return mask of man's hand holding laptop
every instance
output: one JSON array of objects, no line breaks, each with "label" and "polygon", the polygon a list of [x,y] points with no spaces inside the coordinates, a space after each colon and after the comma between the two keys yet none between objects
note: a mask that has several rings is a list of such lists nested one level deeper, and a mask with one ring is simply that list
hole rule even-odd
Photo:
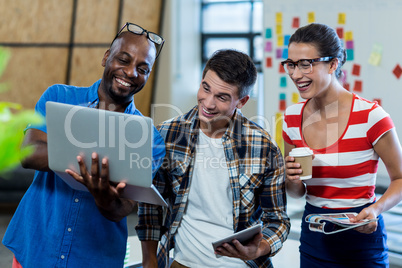
[{"label": "man's hand holding laptop", "polygon": [[[80,168],[80,174],[70,169],[66,169],[66,173],[70,175],[77,181],[86,186],[88,190],[94,197],[97,207],[104,216],[113,221],[119,221],[124,218],[128,210],[131,211],[136,202],[136,201],[121,197],[122,194],[126,186],[126,182],[121,182],[117,183],[110,181],[109,174],[109,165],[108,160],[105,156],[101,161],[101,166],[99,169],[99,159],[98,155],[95,151],[91,156],[92,160],[91,167],[89,172],[82,156],[77,156],[77,160]],[[119,210],[119,214],[115,212]]]}]

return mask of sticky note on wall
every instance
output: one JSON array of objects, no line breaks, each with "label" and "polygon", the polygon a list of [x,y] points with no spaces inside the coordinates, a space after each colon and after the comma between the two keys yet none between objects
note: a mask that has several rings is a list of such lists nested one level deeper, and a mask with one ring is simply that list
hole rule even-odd
[{"label": "sticky note on wall", "polygon": [[265,44],[265,46],[264,51],[267,52],[272,52],[272,42],[271,41],[267,41]]},{"label": "sticky note on wall", "polygon": [[282,12],[277,12],[276,15],[276,23],[278,24],[282,24],[283,20],[283,17]]},{"label": "sticky note on wall", "polygon": [[353,64],[352,69],[352,75],[359,76],[360,76],[360,72],[361,66],[358,64]]},{"label": "sticky note on wall", "polygon": [[374,44],[369,58],[368,63],[374,66],[379,66],[381,61],[383,48],[382,45],[378,44]]},{"label": "sticky note on wall", "polygon": [[353,40],[353,32],[351,31],[347,31],[345,34],[345,41],[349,41]]},{"label": "sticky note on wall", "polygon": [[374,52],[373,51],[370,55],[368,62],[371,65],[375,66],[379,66],[381,62],[381,58],[382,58],[381,54]]},{"label": "sticky note on wall", "polygon": [[398,79],[401,77],[402,73],[402,69],[400,65],[398,63],[393,70],[393,73],[396,77]]},{"label": "sticky note on wall", "polygon": [[268,68],[272,67],[272,57],[267,57],[266,60],[266,67]]},{"label": "sticky note on wall", "polygon": [[299,94],[295,92],[293,92],[292,95],[291,99],[294,104],[299,102]]},{"label": "sticky note on wall", "polygon": [[338,24],[345,24],[346,22],[346,13],[339,13],[338,16]]},{"label": "sticky note on wall", "polygon": [[300,26],[300,21],[299,17],[294,17],[292,21],[292,28],[299,28]]},{"label": "sticky note on wall", "polygon": [[286,100],[280,100],[279,103],[279,110],[281,111],[285,111],[286,109]]},{"label": "sticky note on wall", "polygon": [[354,50],[352,49],[346,49],[347,59],[347,61],[351,61],[354,60]]},{"label": "sticky note on wall", "polygon": [[272,38],[272,29],[271,28],[267,28],[265,31],[265,38],[269,39]]},{"label": "sticky note on wall", "polygon": [[283,77],[280,77],[280,87],[283,87],[281,88],[286,87],[287,87],[287,80],[285,76],[281,76]]},{"label": "sticky note on wall", "polygon": [[362,81],[358,80],[357,79],[354,83],[354,86],[353,91],[358,92],[362,92]]},{"label": "sticky note on wall", "polygon": [[276,57],[277,59],[281,59],[282,57],[282,49],[281,48],[277,48],[276,51]]},{"label": "sticky note on wall", "polygon": [[314,23],[315,21],[315,12],[308,12],[307,17],[308,24],[309,23]]},{"label": "sticky note on wall", "polygon": [[282,53],[282,57],[283,59],[287,59],[288,57],[288,49],[286,48],[284,49],[283,49]]},{"label": "sticky note on wall", "polygon": [[284,45],[287,46],[289,45],[289,41],[291,36],[289,35],[285,35],[284,38]]},{"label": "sticky note on wall", "polygon": [[339,27],[340,28],[336,28],[336,31],[339,38],[342,39],[344,38],[344,33],[343,28]]},{"label": "sticky note on wall", "polygon": [[277,46],[279,47],[283,47],[284,45],[284,36],[282,35],[278,35],[277,38]]},{"label": "sticky note on wall", "polygon": [[353,40],[348,40],[350,41],[346,41],[346,49],[354,49],[354,44]]},{"label": "sticky note on wall", "polygon": [[279,96],[279,110],[281,111],[285,111],[286,109],[286,94],[284,93],[280,93]]},{"label": "sticky note on wall", "polygon": [[276,34],[278,35],[282,35],[283,31],[282,29],[282,25],[276,25]]}]

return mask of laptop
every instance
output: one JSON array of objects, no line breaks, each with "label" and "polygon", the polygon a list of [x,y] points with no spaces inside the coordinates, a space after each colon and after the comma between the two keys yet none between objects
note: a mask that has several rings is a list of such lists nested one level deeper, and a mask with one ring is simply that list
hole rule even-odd
[{"label": "laptop", "polygon": [[167,206],[166,202],[152,184],[152,149],[153,123],[152,118],[92,108],[48,101],[46,105],[46,116],[48,151],[48,166],[71,187],[77,190],[88,191],[86,187],[64,172],[67,168],[79,173],[79,167],[76,157],[80,154],[84,159],[88,170],[92,162],[91,155],[94,152],[98,153],[99,159],[107,157],[109,161],[109,176],[111,181],[116,182],[124,181],[127,185],[122,196],[141,202]]}]

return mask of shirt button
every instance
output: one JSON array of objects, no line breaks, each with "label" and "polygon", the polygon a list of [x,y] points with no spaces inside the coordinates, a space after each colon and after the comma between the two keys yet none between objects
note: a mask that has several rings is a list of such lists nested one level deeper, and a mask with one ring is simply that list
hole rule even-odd
[{"label": "shirt button", "polygon": [[61,255],[61,259],[64,259],[66,257],[63,255]]},{"label": "shirt button", "polygon": [[76,199],[74,200],[76,203],[80,201],[79,200],[78,198],[74,198]]},{"label": "shirt button", "polygon": [[69,233],[70,232],[73,230],[70,228],[67,229]]}]

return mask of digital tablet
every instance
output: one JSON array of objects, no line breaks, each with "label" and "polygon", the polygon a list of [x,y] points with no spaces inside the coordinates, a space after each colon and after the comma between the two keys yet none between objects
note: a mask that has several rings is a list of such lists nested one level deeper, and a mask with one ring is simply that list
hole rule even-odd
[{"label": "digital tablet", "polygon": [[260,224],[258,224],[253,226],[233,234],[229,236],[219,240],[212,243],[214,250],[218,247],[222,245],[223,243],[227,243],[231,244],[231,242],[235,239],[239,241],[239,242],[243,244],[247,244],[248,242],[254,238],[254,236],[260,233],[262,228]]},{"label": "digital tablet", "polygon": [[82,155],[88,168],[92,161],[91,156],[93,152],[97,152],[100,160],[106,156],[109,160],[109,170],[110,180],[117,183],[122,181],[126,182],[126,187],[122,196],[130,199],[141,202],[167,206],[166,202],[152,184],[152,153],[153,131],[153,122],[151,118],[134,115],[55,102],[47,101],[46,110],[48,161],[49,168],[53,171],[71,187],[76,190],[89,191],[84,185],[78,182],[71,176],[64,172],[67,168],[79,173],[79,167],[76,156]]}]

